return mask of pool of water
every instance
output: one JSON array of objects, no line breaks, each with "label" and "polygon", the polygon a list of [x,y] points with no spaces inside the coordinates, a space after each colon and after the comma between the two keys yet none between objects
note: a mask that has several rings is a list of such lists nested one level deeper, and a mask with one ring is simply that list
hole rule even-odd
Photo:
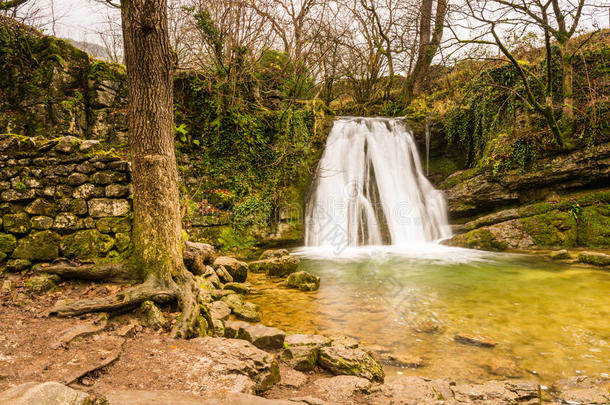
[{"label": "pool of water", "polygon": [[[410,374],[438,378],[446,377],[466,381],[498,379],[506,368],[516,368],[523,377],[535,376],[544,383],[575,375],[606,376],[610,373],[610,272],[589,268],[557,264],[535,255],[499,254],[431,245],[424,245],[400,251],[385,247],[350,250],[336,257],[332,251],[300,249],[293,253],[301,256],[303,269],[321,277],[321,288],[314,292],[302,292],[285,288],[280,280],[254,274],[248,279],[258,291],[248,299],[261,306],[262,322],[294,333],[341,334],[351,336],[381,352],[420,357],[425,365],[417,369],[385,368],[388,373]],[[453,341],[457,333],[481,335],[499,343],[492,349],[465,345]]]}]

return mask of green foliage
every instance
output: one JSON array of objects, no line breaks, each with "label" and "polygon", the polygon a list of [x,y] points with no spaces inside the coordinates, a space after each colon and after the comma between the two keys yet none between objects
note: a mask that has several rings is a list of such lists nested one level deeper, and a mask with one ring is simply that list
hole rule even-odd
[{"label": "green foliage", "polygon": [[250,226],[266,226],[268,223],[272,207],[270,201],[267,199],[261,198],[257,196],[248,196],[233,207],[233,223],[236,228],[241,229]]},{"label": "green foliage", "polygon": [[251,248],[255,246],[257,242],[256,238],[246,232],[248,231],[238,230],[231,228],[225,228],[221,233],[218,239],[221,251],[235,250],[233,249],[242,250]]}]

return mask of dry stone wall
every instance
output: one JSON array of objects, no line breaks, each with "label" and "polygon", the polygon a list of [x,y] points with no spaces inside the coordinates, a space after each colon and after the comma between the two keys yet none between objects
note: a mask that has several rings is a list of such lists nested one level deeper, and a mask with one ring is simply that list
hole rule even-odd
[{"label": "dry stone wall", "polygon": [[15,135],[0,135],[0,261],[10,271],[22,271],[39,262],[49,262],[61,258],[84,260],[115,257],[128,253],[131,246],[132,208],[131,170],[130,164],[111,152],[101,150],[101,143],[96,140],[83,140],[70,136],[50,140],[42,138],[32,138]]}]

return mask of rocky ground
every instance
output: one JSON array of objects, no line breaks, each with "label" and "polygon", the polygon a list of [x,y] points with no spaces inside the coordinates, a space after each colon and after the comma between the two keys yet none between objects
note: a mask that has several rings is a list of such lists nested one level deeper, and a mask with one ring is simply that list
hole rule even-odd
[{"label": "rocky ground", "polygon": [[[125,289],[126,285],[62,282],[47,292],[42,285],[33,285],[26,275],[4,275],[0,297],[0,392],[0,404],[71,404],[80,402],[103,404],[205,404],[228,403],[241,404],[294,403],[317,404],[450,404],[462,403],[483,404],[538,404],[542,400],[551,403],[610,404],[610,381],[592,380],[586,377],[571,378],[549,387],[541,387],[534,381],[515,380],[495,381],[478,384],[464,381],[432,380],[411,376],[386,377],[371,352],[352,339],[311,335],[286,335],[280,330],[246,322],[231,320],[225,321],[225,334],[233,334],[241,339],[210,337],[187,340],[173,340],[163,328],[155,329],[154,317],[143,311],[115,316],[108,320],[105,315],[90,315],[77,318],[60,318],[46,315],[57,300],[107,295]],[[160,314],[170,325],[175,315],[169,307]]]}]

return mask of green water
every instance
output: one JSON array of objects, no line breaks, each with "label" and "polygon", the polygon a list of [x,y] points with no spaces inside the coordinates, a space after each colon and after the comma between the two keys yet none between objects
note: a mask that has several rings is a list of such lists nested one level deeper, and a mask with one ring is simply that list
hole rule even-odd
[{"label": "green water", "polygon": [[[270,280],[260,274],[249,278],[259,292],[250,299],[261,306],[263,322],[296,333],[342,334],[354,337],[378,350],[423,358],[425,366],[417,369],[386,368],[387,373],[412,374],[436,378],[445,377],[461,380],[497,379],[505,376],[501,368],[508,364],[512,371],[508,374],[526,377],[536,376],[540,381],[549,382],[574,375],[605,376],[610,373],[610,272],[590,268],[560,265],[536,256],[471,253],[448,248],[434,254],[419,254],[417,258],[380,252],[368,253],[359,259],[341,260],[324,258],[312,259],[302,258],[303,269],[320,276],[322,281],[319,291],[307,293],[284,288],[279,280]],[[458,333],[483,335],[499,343],[492,349],[457,344],[452,338]],[[417,331],[419,325],[439,327],[433,334]]]}]

